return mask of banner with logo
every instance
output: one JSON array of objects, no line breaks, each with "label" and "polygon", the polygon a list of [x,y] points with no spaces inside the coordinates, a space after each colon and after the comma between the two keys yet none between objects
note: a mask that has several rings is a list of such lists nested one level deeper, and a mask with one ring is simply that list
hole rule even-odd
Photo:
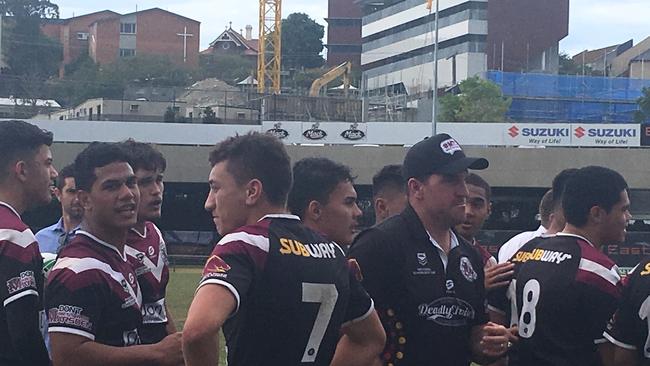
[{"label": "banner with logo", "polygon": [[650,146],[650,124],[643,124],[641,125],[640,136],[640,140],[641,146]]},{"label": "banner with logo", "polygon": [[572,146],[596,146],[617,147],[640,146],[640,126],[637,124],[571,124]]}]

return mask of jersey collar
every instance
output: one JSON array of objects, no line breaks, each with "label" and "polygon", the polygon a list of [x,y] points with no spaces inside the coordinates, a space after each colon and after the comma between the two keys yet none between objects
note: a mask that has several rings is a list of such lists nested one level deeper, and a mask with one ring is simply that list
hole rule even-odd
[{"label": "jersey collar", "polygon": [[562,236],[573,237],[578,238],[583,240],[593,247],[595,248],[594,244],[592,243],[586,238],[582,236],[574,234],[563,232],[559,232],[555,235],[558,236]]},{"label": "jersey collar", "polygon": [[129,229],[133,232],[137,235],[143,239],[147,237],[147,226],[145,222],[144,231],[145,232],[141,233],[136,229],[134,227]]},{"label": "jersey collar", "polygon": [[296,220],[300,221],[300,217],[290,214],[267,214],[257,221],[259,222],[265,219],[277,218],[281,218],[286,219]]},{"label": "jersey collar", "polygon": [[1,201],[0,200],[0,205],[6,207],[15,214],[18,218],[22,220],[20,215],[12,206],[5,202]]},{"label": "jersey collar", "polygon": [[86,231],[82,230],[79,230],[75,233],[78,235],[80,234],[86,236],[99,244],[108,248],[114,251],[125,261],[128,261],[124,252],[120,252],[115,246],[100,239]]}]

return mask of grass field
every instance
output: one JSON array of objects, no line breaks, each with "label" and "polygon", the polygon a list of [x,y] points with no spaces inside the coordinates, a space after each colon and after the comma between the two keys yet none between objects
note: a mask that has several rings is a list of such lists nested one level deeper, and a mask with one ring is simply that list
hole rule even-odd
[{"label": "grass field", "polygon": [[[202,272],[202,267],[178,266],[170,267],[170,280],[167,289],[167,296],[168,306],[178,329],[182,330],[191,303]],[[220,365],[225,365],[226,352],[224,350],[225,341],[221,335],[219,343],[220,348]]]}]

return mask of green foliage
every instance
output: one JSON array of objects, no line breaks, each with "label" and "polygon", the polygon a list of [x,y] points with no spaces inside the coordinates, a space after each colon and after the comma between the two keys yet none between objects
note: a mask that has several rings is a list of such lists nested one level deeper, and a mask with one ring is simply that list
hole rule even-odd
[{"label": "green foliage", "polygon": [[239,81],[244,79],[255,72],[255,61],[239,55],[221,55],[217,56],[213,55],[200,55],[200,79],[211,78],[216,78],[232,85]]},{"label": "green foliage", "polygon": [[513,100],[504,97],[499,86],[490,81],[481,79],[478,77],[473,77],[465,80],[459,84],[460,94],[456,95],[447,94],[440,99],[440,113],[437,120],[448,122],[501,122],[506,119],[505,115]]},{"label": "green foliage", "polygon": [[203,112],[202,122],[208,124],[213,124],[217,122],[217,119],[216,114],[211,107],[206,107]]},{"label": "green foliage", "polygon": [[0,82],[0,93],[30,99],[43,98],[44,84],[48,78],[57,74],[59,62],[62,58],[62,48],[59,43],[45,36],[40,29],[41,18],[58,18],[58,7],[50,2],[42,0],[0,0],[0,15],[10,16],[3,19],[2,52],[5,56],[6,67],[2,71],[2,76]]},{"label": "green foliage", "polygon": [[98,66],[87,55],[81,57],[65,69],[71,72],[66,74],[65,78],[60,80],[52,80],[49,84],[52,95],[63,104],[69,106],[75,105],[87,99],[99,97],[117,99],[123,98],[125,89],[130,85],[174,87],[176,86],[183,87],[191,84],[194,78],[191,70],[180,67],[171,62],[167,57],[143,55],[130,58],[121,59],[112,64]]},{"label": "green foliage", "polygon": [[324,60],[320,54],[323,49],[323,45],[322,41],[324,34],[324,27],[313,20],[306,14],[302,13],[292,13],[287,18],[282,20],[282,63],[284,69],[297,68],[311,68],[323,66]]},{"label": "green foliage", "polygon": [[639,106],[639,110],[635,112],[634,118],[636,122],[641,123],[645,121],[650,118],[650,88],[645,86],[642,90],[642,96],[637,99],[637,103]]}]

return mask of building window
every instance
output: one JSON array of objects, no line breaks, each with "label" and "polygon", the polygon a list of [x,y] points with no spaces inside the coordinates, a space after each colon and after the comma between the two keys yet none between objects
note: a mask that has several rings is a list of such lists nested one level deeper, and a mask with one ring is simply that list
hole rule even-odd
[{"label": "building window", "polygon": [[138,112],[139,110],[139,105],[137,104],[131,104],[130,107],[130,111],[133,112]]},{"label": "building window", "polygon": [[88,40],[89,34],[90,33],[84,32],[77,32],[77,34],[76,35],[78,40]]},{"label": "building window", "polygon": [[134,57],[136,54],[136,50],[134,49],[122,49],[122,48],[118,51],[120,51],[120,57]]},{"label": "building window", "polygon": [[176,106],[174,106],[173,105],[172,110],[177,113],[180,112],[180,107]]},{"label": "building window", "polygon": [[246,119],[246,114],[243,112],[237,112],[237,119]]},{"label": "building window", "polygon": [[125,34],[136,34],[136,23],[120,23],[120,33]]}]

